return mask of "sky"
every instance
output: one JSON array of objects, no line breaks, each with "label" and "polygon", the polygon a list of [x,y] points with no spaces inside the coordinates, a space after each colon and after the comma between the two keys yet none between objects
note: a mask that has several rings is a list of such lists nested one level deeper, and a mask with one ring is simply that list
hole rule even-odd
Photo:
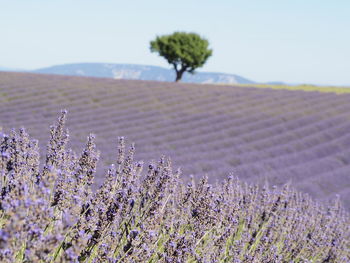
[{"label": "sky", "polygon": [[350,0],[194,0],[178,0],[174,1],[158,0],[132,0],[128,1],[110,0],[0,0],[0,66],[9,68],[36,69],[59,64],[91,62],[140,64],[160,66],[170,68],[165,59],[150,51],[149,42],[159,35],[170,34],[176,31],[195,32],[208,40],[213,51],[213,55],[199,71],[219,72],[236,74],[258,82],[275,81],[282,81],[290,83],[304,83],[324,85],[350,85]]}]

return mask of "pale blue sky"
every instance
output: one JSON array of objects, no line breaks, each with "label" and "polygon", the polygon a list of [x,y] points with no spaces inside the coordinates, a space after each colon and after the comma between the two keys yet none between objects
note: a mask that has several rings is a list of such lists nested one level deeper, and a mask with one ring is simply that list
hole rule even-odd
[{"label": "pale blue sky", "polygon": [[157,35],[172,33],[174,31],[189,31],[196,32],[208,39],[214,52],[212,56],[200,71],[224,72],[237,74],[256,81],[283,81],[287,82],[344,85],[350,85],[350,0],[186,0],[169,1],[163,0],[128,1],[108,0],[0,0],[0,66],[13,68],[34,69],[57,64],[85,62],[129,63],[154,65],[169,67],[165,60],[149,51],[149,42]]}]

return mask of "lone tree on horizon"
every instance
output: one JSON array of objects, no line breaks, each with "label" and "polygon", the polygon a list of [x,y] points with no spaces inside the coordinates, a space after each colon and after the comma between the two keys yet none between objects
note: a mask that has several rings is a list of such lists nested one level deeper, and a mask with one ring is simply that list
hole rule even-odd
[{"label": "lone tree on horizon", "polygon": [[150,46],[151,52],[156,52],[167,60],[169,64],[173,66],[176,73],[176,82],[180,81],[182,77],[184,72],[188,72],[194,74],[196,69],[203,66],[207,60],[212,54],[212,50],[208,48],[209,42],[195,33],[175,32],[170,35],[157,36],[156,39],[150,42]]}]

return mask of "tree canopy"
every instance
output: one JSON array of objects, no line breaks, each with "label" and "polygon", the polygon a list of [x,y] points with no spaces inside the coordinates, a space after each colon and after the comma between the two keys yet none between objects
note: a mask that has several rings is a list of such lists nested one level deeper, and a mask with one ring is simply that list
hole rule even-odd
[{"label": "tree canopy", "polygon": [[212,51],[209,47],[209,41],[194,33],[179,32],[175,32],[169,35],[157,36],[156,39],[150,42],[150,48],[152,52],[156,52],[167,60],[167,62],[173,66],[176,73],[176,77],[175,82],[180,81],[184,72],[188,72],[193,74],[197,68],[202,67],[210,56],[212,55]]}]

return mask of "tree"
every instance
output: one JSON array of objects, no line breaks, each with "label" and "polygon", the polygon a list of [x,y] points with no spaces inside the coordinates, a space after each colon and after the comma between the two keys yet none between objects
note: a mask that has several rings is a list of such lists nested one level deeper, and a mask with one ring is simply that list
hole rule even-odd
[{"label": "tree", "polygon": [[196,69],[203,66],[207,60],[212,54],[212,50],[208,48],[209,42],[195,33],[177,32],[170,35],[157,36],[156,39],[150,42],[150,46],[151,52],[156,52],[167,60],[169,64],[173,66],[176,73],[176,82],[180,81],[184,72],[188,72],[194,74]]}]

